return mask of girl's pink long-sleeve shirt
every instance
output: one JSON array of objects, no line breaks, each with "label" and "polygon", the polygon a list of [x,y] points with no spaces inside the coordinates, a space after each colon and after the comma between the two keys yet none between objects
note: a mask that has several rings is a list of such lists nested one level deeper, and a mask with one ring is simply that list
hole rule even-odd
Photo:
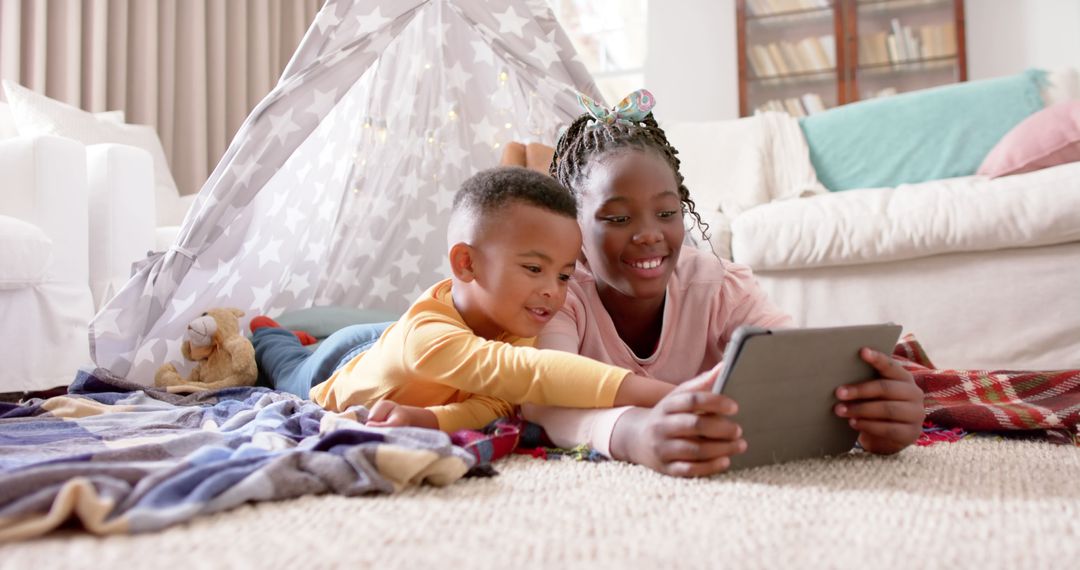
[{"label": "girl's pink long-sleeve shirt", "polygon": [[[790,327],[793,323],[790,316],[771,303],[757,283],[749,267],[721,260],[711,254],[690,248],[683,248],[667,288],[660,338],[656,350],[645,358],[637,356],[620,337],[610,316],[601,302],[594,279],[586,266],[580,264],[569,286],[565,305],[539,335],[536,347],[573,352],[647,376],[678,384],[712,368],[721,362],[726,345],[737,327],[746,324],[770,328]],[[530,406],[524,411],[528,419],[543,426],[554,443],[562,447],[571,447],[584,443],[609,457],[611,435],[619,418],[628,408],[593,410]]]}]

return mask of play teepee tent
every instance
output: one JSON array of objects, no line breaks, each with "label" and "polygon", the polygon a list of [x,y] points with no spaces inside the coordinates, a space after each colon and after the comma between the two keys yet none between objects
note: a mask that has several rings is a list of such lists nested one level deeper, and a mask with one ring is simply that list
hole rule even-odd
[{"label": "play teepee tent", "polygon": [[597,96],[595,85],[543,0],[327,0],[274,89],[251,113],[199,194],[172,248],[151,257],[91,322],[91,352],[97,365],[137,382],[151,383],[155,369],[165,361],[181,361],[180,347],[186,324],[210,306],[235,306],[247,312],[243,325],[254,315],[328,304],[402,311],[423,290],[447,274],[445,232],[452,195],[467,175],[496,164],[501,144],[511,140],[535,140],[551,144],[559,127],[579,113],[575,91]]}]

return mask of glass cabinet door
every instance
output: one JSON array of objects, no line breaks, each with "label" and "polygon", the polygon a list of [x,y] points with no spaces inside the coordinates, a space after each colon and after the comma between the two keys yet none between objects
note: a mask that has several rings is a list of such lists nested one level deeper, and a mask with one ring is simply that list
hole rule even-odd
[{"label": "glass cabinet door", "polygon": [[966,80],[963,44],[963,0],[855,0],[848,3],[845,13],[851,35],[847,44],[854,73],[853,79],[848,82],[848,99],[854,101],[921,89]]},{"label": "glass cabinet door", "polygon": [[840,81],[842,64],[838,65],[837,34],[841,24],[840,15],[833,0],[747,0],[740,4],[744,25],[740,39],[740,51],[743,58],[742,72],[741,115],[748,115],[767,110],[784,111],[795,116],[804,116],[840,104]]}]

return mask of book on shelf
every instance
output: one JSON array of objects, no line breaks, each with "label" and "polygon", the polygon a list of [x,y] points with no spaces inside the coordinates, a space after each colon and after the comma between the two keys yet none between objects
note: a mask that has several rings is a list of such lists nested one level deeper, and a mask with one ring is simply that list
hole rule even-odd
[{"label": "book on shelf", "polygon": [[779,46],[776,42],[765,45],[770,58],[777,72],[777,75],[786,75],[791,73],[787,66],[782,52]]},{"label": "book on shelf", "polygon": [[800,98],[803,108],[806,110],[807,114],[812,114],[824,111],[826,108],[824,102],[818,93],[805,93]]},{"label": "book on shelf", "polygon": [[806,93],[798,97],[792,97],[781,99],[774,99],[766,101],[757,107],[754,111],[758,113],[770,111],[785,112],[794,117],[801,117],[824,111],[826,107],[820,95],[816,93]]},{"label": "book on shelf", "polygon": [[868,92],[862,99],[868,99],[886,97],[896,95],[899,91],[894,87],[887,87],[882,89]]},{"label": "book on shelf", "polygon": [[874,65],[887,63],[891,61],[889,44],[887,32],[882,31],[871,34],[867,34],[860,37],[858,46],[859,54],[859,63],[862,65]]},{"label": "book on shelf", "polygon": [[747,48],[747,59],[753,72],[756,77],[773,77],[801,73],[821,72],[836,68],[834,36],[830,34],[818,37],[807,37],[797,42],[781,41],[752,45]]},{"label": "book on shelf", "polygon": [[881,32],[870,35],[864,35],[859,42],[859,63],[865,65],[874,65],[888,63],[896,63],[953,56],[957,53],[955,28],[952,24],[924,25],[915,30],[909,26],[901,25],[899,19],[893,18],[890,23],[890,32]]},{"label": "book on shelf", "polygon": [[746,0],[747,8],[751,15],[758,16],[762,16],[822,8],[827,8],[831,6],[831,0]]},{"label": "book on shelf", "polygon": [[754,45],[748,52],[754,56],[751,61],[756,60],[761,72],[755,71],[756,77],[765,77],[776,76],[780,74],[778,69],[773,65],[771,57],[767,48],[763,45]]},{"label": "book on shelf", "polygon": [[955,27],[949,24],[941,25],[929,25],[920,27],[918,34],[922,48],[921,52],[921,56],[926,59],[950,56],[953,56],[957,54],[955,35]]}]

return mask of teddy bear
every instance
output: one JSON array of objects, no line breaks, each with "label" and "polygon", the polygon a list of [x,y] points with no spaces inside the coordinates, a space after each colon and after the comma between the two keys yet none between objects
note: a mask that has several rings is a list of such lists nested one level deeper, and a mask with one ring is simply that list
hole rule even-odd
[{"label": "teddy bear", "polygon": [[198,363],[187,378],[182,377],[171,362],[162,365],[155,375],[155,385],[171,392],[187,392],[255,385],[257,378],[257,370],[252,342],[241,334],[239,320],[245,312],[234,308],[215,308],[207,311],[189,323],[181,349],[184,358]]}]

